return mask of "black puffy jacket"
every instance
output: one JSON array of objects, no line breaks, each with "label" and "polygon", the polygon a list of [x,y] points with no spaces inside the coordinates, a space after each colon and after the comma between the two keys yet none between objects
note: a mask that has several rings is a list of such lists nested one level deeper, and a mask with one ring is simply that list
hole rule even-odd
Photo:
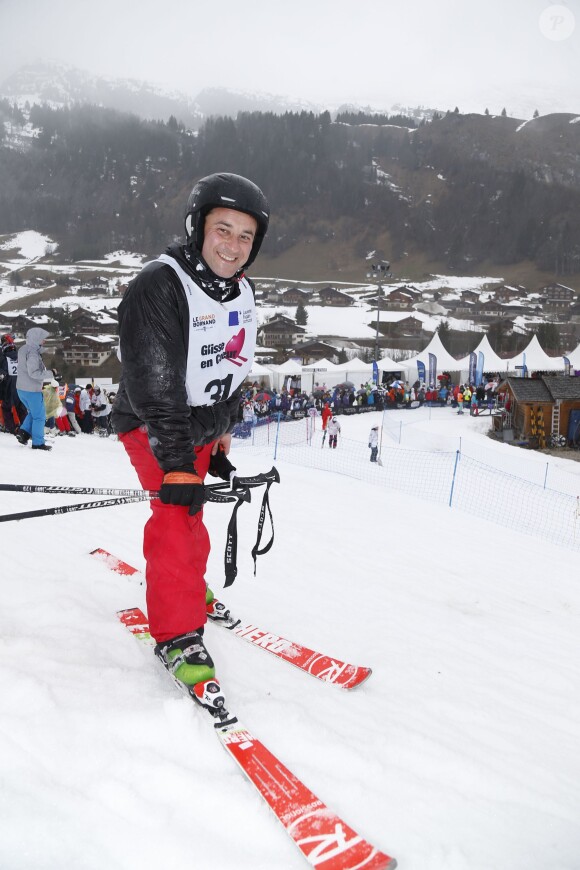
[{"label": "black puffy jacket", "polygon": [[[122,373],[119,389],[113,406],[112,419],[115,432],[125,433],[145,424],[152,450],[161,468],[166,471],[195,462],[194,446],[207,444],[231,431],[236,421],[241,389],[236,390],[226,401],[207,406],[192,407],[188,403],[186,389],[187,353],[189,337],[189,307],[181,281],[170,266],[156,261],[148,264],[130,284],[118,309]],[[181,246],[173,245],[165,252],[175,258],[183,269],[195,280],[196,276],[183,254]],[[200,287],[200,294],[207,292]]]}]

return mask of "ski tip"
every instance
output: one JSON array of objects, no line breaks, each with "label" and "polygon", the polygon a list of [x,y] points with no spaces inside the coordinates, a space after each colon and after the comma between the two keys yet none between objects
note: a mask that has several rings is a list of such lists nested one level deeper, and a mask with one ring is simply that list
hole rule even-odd
[{"label": "ski tip", "polygon": [[355,689],[359,687],[368,680],[372,673],[372,669],[365,667],[366,668],[360,667],[357,671],[356,677],[350,682],[344,684],[342,688],[349,690]]}]

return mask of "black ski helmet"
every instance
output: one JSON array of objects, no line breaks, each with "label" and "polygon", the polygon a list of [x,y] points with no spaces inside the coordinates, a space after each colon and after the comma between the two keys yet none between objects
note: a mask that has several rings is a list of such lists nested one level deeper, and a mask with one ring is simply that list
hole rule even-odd
[{"label": "black ski helmet", "polygon": [[230,173],[216,173],[198,180],[192,190],[188,199],[185,217],[185,227],[187,242],[197,253],[201,253],[204,240],[204,224],[206,215],[214,208],[228,208],[248,214],[257,220],[257,229],[250,255],[243,268],[248,267],[255,260],[267,231],[269,220],[269,205],[260,188],[251,181],[241,176]]}]

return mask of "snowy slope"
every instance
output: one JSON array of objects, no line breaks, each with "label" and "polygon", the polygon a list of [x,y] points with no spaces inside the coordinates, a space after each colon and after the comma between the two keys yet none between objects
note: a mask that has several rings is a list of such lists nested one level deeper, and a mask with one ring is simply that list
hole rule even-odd
[{"label": "snowy slope", "polygon": [[[401,870],[519,870],[540,866],[578,870],[580,770],[576,724],[580,715],[579,599],[575,554],[441,507],[339,475],[279,462],[282,483],[271,491],[277,542],[252,576],[250,553],[259,501],[240,512],[240,574],[223,599],[242,616],[268,629],[373,669],[371,680],[351,694],[321,684],[210,625],[206,637],[233,710],[317,794],[369,840],[398,859]],[[180,695],[151,657],[116,623],[115,610],[144,603],[144,588],[114,574],[87,554],[100,545],[142,568],[141,527],[149,512],[145,505],[126,506],[0,525],[2,552],[0,627],[0,820],[0,867],[15,870],[156,870],[165,865],[202,870],[300,870],[303,859],[220,747],[202,713]],[[0,433],[0,480],[7,482],[134,487],[137,482],[118,442],[86,437],[58,439],[52,454],[37,454]],[[209,575],[219,596],[227,509],[211,504],[205,514],[214,542]],[[0,493],[0,513],[82,501],[76,497]],[[242,474],[268,469],[273,460],[238,447],[233,458]],[[364,442],[375,415],[344,419],[343,435]],[[481,421],[461,419],[464,434],[483,441]],[[429,450],[429,428],[413,433],[413,447]],[[457,436],[458,417],[448,414],[449,437]],[[436,425],[435,443],[444,436],[445,421]]]}]

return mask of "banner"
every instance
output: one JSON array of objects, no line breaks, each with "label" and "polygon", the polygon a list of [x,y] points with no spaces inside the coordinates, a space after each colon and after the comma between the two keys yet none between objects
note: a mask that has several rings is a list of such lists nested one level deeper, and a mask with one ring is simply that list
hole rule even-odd
[{"label": "banner", "polygon": [[429,362],[429,387],[433,389],[436,385],[437,357],[434,354],[430,353],[428,354]]},{"label": "banner", "polygon": [[421,383],[426,382],[426,375],[425,364],[421,361],[417,360],[418,377]]},{"label": "banner", "polygon": [[475,385],[477,386],[481,385],[483,379],[483,375],[485,359],[483,352],[479,351],[478,356],[476,371]]},{"label": "banner", "polygon": [[372,365],[373,377],[373,381],[377,386],[379,383],[379,373],[378,366],[377,362],[373,360]]},{"label": "banner", "polygon": [[469,356],[469,362],[468,381],[470,385],[475,383],[476,373],[476,368],[477,358],[475,353],[471,352]]}]

